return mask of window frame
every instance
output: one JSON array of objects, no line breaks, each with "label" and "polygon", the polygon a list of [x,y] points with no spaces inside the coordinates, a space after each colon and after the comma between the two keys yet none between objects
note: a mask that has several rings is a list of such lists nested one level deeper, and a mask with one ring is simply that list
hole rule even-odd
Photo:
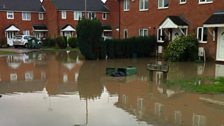
[{"label": "window frame", "polygon": [[[204,27],[198,27],[197,30],[197,38],[199,43],[207,43],[208,39],[208,28]],[[206,28],[207,30],[207,34],[206,32],[207,36],[206,41],[204,41],[204,32]],[[199,30],[201,30],[201,31],[199,35]]]},{"label": "window frame", "polygon": [[77,21],[82,18],[83,13],[81,12],[83,11],[74,11],[73,14],[74,18],[73,16],[74,20],[76,20]]},{"label": "window frame", "polygon": [[[168,2],[168,6],[166,8],[165,5],[165,0],[158,0],[158,9],[165,9],[169,8],[169,4],[169,0],[167,0]],[[160,1],[162,1],[162,6],[160,6]]]},{"label": "window frame", "polygon": [[96,13],[94,12],[88,12],[88,19],[92,20],[96,18]]},{"label": "window frame", "polygon": [[[140,36],[144,37],[149,36],[149,30],[146,28],[143,28],[139,29],[139,36]],[[146,31],[146,35],[145,33]],[[144,34],[141,34],[142,33]]]},{"label": "window frame", "polygon": [[130,9],[130,0],[124,0],[123,5],[123,10],[125,11],[129,11]]},{"label": "window frame", "polygon": [[[149,9],[149,0],[139,0],[139,11],[148,11]],[[143,3],[143,7],[142,5],[143,8],[141,8],[141,3]],[[147,7],[147,8],[146,9],[146,7]]]},{"label": "window frame", "polygon": [[183,0],[179,0],[179,4],[186,4],[187,2],[187,0],[181,1]]},{"label": "window frame", "polygon": [[[14,11],[7,11],[6,14],[7,19],[14,19]],[[12,17],[10,17],[11,14]]]},{"label": "window frame", "polygon": [[[128,29],[124,29],[123,32],[123,39],[127,39],[128,37]],[[127,37],[126,34],[125,33],[127,33]]]},{"label": "window frame", "polygon": [[159,28],[157,30],[157,42],[159,43],[163,43],[164,42],[163,35],[163,29]]},{"label": "window frame", "polygon": [[61,13],[61,19],[66,19],[67,17],[67,12],[64,10],[62,10]]},{"label": "window frame", "polygon": [[40,20],[44,20],[44,13],[39,13],[38,16],[39,21]]},{"label": "window frame", "polygon": [[31,21],[31,12],[22,12],[22,20],[27,21]]},{"label": "window frame", "polygon": [[203,0],[199,0],[199,4],[208,4],[213,3],[214,0],[211,1],[207,0],[201,1]]},{"label": "window frame", "polygon": [[107,13],[102,13],[102,20],[107,20]]}]

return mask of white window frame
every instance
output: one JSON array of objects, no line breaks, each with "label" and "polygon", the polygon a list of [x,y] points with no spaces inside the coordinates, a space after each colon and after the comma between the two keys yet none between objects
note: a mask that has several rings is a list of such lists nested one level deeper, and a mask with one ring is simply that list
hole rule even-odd
[{"label": "white window frame", "polygon": [[67,17],[67,12],[65,11],[61,11],[61,19],[66,19]]},{"label": "white window frame", "polygon": [[88,12],[88,19],[90,19],[91,20],[96,18],[96,13],[94,12]]},{"label": "white window frame", "polygon": [[206,4],[213,3],[214,0],[209,1],[211,0],[199,0],[199,4]]},{"label": "white window frame", "polygon": [[107,13],[102,13],[102,20],[107,20]]},{"label": "white window frame", "polygon": [[7,19],[14,19],[14,12],[12,11],[7,11]]},{"label": "white window frame", "polygon": [[182,4],[186,4],[187,2],[187,0],[180,0],[179,3]]},{"label": "white window frame", "polygon": [[39,21],[40,20],[44,20],[44,13],[39,13],[38,16]]},{"label": "white window frame", "polygon": [[30,31],[28,30],[24,30],[23,33],[23,35],[30,35]]},{"label": "white window frame", "polygon": [[125,11],[129,11],[130,9],[130,0],[124,0],[123,5],[123,10]]},{"label": "white window frame", "polygon": [[[126,39],[128,38],[128,29],[124,29],[123,34],[123,38]],[[127,36],[125,36],[125,33],[127,33]]]},{"label": "white window frame", "polygon": [[157,42],[162,43],[165,41],[162,39],[163,33],[163,29],[158,28],[157,31]]},{"label": "white window frame", "polygon": [[[168,1],[168,6],[166,8],[165,5],[165,0],[159,0],[158,1],[158,9],[165,9],[169,8],[169,4],[169,0]],[[162,2],[162,6],[160,6],[160,1]]]},{"label": "white window frame", "polygon": [[[139,11],[147,11],[149,7],[149,0],[139,0]],[[143,3],[143,5],[141,6],[141,3]],[[140,8],[142,7],[143,7],[144,8]]]},{"label": "white window frame", "polygon": [[[149,34],[148,29],[146,28],[141,28],[143,29],[139,29],[139,36],[143,36],[142,37],[150,35]],[[146,33],[146,34],[145,35],[145,33]]]},{"label": "white window frame", "polygon": [[[198,27],[197,30],[197,38],[200,44],[201,43],[208,43],[206,42],[208,41],[204,41],[204,29],[206,28],[208,33],[208,29],[206,27]],[[199,30],[201,30],[201,33],[199,35]],[[208,34],[207,32],[207,36],[208,38]],[[207,38],[205,39],[207,40]]]},{"label": "white window frame", "polygon": [[74,20],[80,20],[82,17],[82,11],[75,11],[73,12],[74,18]]},{"label": "white window frame", "polygon": [[26,21],[30,21],[31,19],[31,12],[22,12],[22,20]]}]

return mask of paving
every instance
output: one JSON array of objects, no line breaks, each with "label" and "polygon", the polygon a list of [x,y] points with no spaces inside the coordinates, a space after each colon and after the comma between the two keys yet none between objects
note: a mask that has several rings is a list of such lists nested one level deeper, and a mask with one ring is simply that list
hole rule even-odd
[{"label": "paving", "polygon": [[26,53],[30,52],[37,51],[37,49],[33,49],[19,48],[0,48],[0,51],[6,51],[18,53]]}]

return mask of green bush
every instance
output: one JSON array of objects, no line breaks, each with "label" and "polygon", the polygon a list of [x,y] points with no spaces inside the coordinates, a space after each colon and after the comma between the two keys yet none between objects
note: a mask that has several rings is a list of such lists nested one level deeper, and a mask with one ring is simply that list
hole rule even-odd
[{"label": "green bush", "polygon": [[50,38],[46,38],[44,41],[43,39],[42,46],[47,47],[55,47],[56,45],[56,44],[55,40]]},{"label": "green bush", "polygon": [[55,41],[56,42],[58,47],[62,49],[66,48],[67,46],[67,42],[65,37],[60,36],[56,38]]},{"label": "green bush", "polygon": [[100,21],[96,19],[93,20],[83,19],[79,21],[77,27],[76,26],[77,34],[77,39],[79,46],[80,52],[81,50],[82,55],[84,55],[86,59],[95,59],[100,58],[100,43],[102,39],[101,34],[102,36],[102,26]]},{"label": "green bush", "polygon": [[107,40],[105,41],[106,45],[106,51],[109,58],[122,58],[139,57],[147,57],[151,56],[151,55],[155,48],[155,45],[156,41],[154,36],[150,36],[148,37],[136,37],[120,40],[116,39],[112,40]]},{"label": "green bush", "polygon": [[166,60],[173,61],[193,61],[197,59],[198,49],[198,41],[196,37],[190,35],[188,36],[182,36],[178,37],[171,42],[169,44],[166,50],[165,51],[164,56]]},{"label": "green bush", "polygon": [[4,38],[0,39],[0,48],[3,48],[9,46],[7,44],[7,40],[4,36]]},{"label": "green bush", "polygon": [[77,38],[72,37],[68,39],[69,46],[72,48],[77,48],[78,44],[77,42]]}]

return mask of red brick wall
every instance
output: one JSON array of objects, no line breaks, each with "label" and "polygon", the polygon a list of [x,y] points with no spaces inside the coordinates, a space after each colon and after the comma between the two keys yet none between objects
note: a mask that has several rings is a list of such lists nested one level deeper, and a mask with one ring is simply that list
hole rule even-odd
[{"label": "red brick wall", "polygon": [[58,35],[58,31],[59,27],[58,29],[57,13],[56,7],[54,5],[51,0],[43,0],[43,3],[42,3],[44,7],[46,10],[46,15],[48,30],[48,36],[52,38],[56,38]]},{"label": "red brick wall", "polygon": [[26,21],[22,20],[22,12],[14,12],[14,19],[7,19],[6,14],[8,12],[4,11],[0,11],[1,22],[0,23],[0,38],[6,37],[5,36],[5,29],[9,26],[13,24],[14,25],[21,30],[20,31],[19,33],[22,34],[24,30],[29,30],[31,35],[32,33],[33,35],[33,31],[32,26],[35,24],[45,24],[46,20],[46,17],[44,13],[44,20],[39,20],[38,18],[38,14],[40,13],[36,12],[32,12],[31,15],[31,19],[30,21]]}]

